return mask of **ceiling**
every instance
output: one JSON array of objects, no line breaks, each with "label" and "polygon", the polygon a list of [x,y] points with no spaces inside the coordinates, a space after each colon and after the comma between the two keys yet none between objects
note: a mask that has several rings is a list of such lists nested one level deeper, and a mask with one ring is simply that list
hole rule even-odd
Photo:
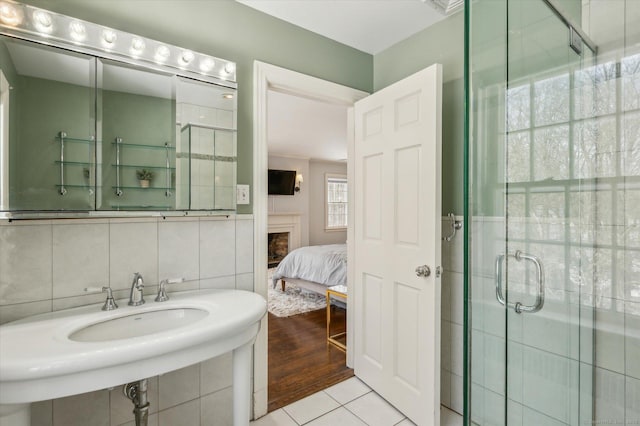
[{"label": "ceiling", "polygon": [[274,155],[308,159],[316,159],[332,161],[345,161],[347,156],[347,107],[343,105],[337,105],[272,91],[268,91],[268,119],[267,126],[268,150],[270,155]]},{"label": "ceiling", "polygon": [[[293,24],[370,54],[375,54],[445,18],[429,1],[413,0],[236,0],[243,4]],[[287,94],[270,91],[268,101],[268,154],[300,158],[335,161],[345,161],[347,154],[347,108]]]},{"label": "ceiling", "polygon": [[367,53],[376,54],[439,21],[446,17],[428,0],[278,0],[235,0],[241,3],[265,13]]}]

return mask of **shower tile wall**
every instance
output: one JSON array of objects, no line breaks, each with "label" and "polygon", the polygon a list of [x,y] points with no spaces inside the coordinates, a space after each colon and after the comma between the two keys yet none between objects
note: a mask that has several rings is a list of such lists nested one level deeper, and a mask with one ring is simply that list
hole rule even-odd
[{"label": "shower tile wall", "polygon": [[[442,241],[442,260],[444,272],[442,276],[441,305],[441,404],[461,414],[463,410],[463,337],[464,296],[463,291],[463,260],[464,252],[463,229],[459,229],[451,242]],[[442,217],[442,235],[447,236],[452,233],[450,218]],[[459,216],[455,219],[461,221],[463,217]]]},{"label": "shower tile wall", "polygon": [[[187,282],[172,285],[170,292],[202,288],[234,288],[253,291],[253,219],[249,214],[225,217],[63,220],[0,222],[0,324],[30,315],[101,302],[105,299],[103,294],[85,294],[84,287],[111,285],[116,298],[127,298],[132,274],[139,271],[145,279],[145,295],[148,301],[155,296],[159,279],[184,277]],[[231,354],[226,354],[217,358],[150,379],[151,425],[189,425],[214,424],[231,424]],[[32,404],[32,426],[112,425],[133,424],[132,405],[123,395],[120,386],[110,390],[104,390]]]}]

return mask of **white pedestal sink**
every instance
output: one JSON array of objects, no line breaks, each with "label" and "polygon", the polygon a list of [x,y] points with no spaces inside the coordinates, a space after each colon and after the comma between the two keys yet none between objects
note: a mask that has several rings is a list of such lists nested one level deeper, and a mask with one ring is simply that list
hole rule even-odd
[{"label": "white pedestal sink", "polygon": [[100,311],[101,304],[43,314],[0,326],[0,425],[29,425],[29,403],[98,390],[151,377],[181,368],[233,351],[233,372],[234,426],[248,426],[250,414],[251,347],[260,327],[260,321],[266,312],[266,300],[255,293],[237,290],[205,290],[172,294],[170,300],[165,302],[151,302],[135,307],[126,306],[126,300],[118,304],[122,307],[112,311]]}]

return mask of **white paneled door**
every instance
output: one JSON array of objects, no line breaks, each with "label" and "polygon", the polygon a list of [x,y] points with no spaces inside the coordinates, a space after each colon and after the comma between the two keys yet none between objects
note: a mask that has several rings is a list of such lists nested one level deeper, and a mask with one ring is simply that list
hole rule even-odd
[{"label": "white paneled door", "polygon": [[442,76],[441,65],[436,64],[375,93],[355,104],[355,270],[355,294],[353,307],[355,321],[355,374],[418,425],[438,425],[440,400],[440,312],[441,134],[441,106]]}]

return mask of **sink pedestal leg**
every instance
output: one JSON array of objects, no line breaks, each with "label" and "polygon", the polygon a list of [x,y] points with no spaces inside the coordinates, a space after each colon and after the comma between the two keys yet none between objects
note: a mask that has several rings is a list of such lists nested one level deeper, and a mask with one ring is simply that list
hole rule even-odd
[{"label": "sink pedestal leg", "polygon": [[26,403],[22,404],[8,404],[0,405],[0,426],[30,426],[30,403]]},{"label": "sink pedestal leg", "polygon": [[251,344],[247,344],[233,350],[233,426],[248,426],[250,419],[251,397],[251,373],[252,369],[251,356],[252,358]]}]

